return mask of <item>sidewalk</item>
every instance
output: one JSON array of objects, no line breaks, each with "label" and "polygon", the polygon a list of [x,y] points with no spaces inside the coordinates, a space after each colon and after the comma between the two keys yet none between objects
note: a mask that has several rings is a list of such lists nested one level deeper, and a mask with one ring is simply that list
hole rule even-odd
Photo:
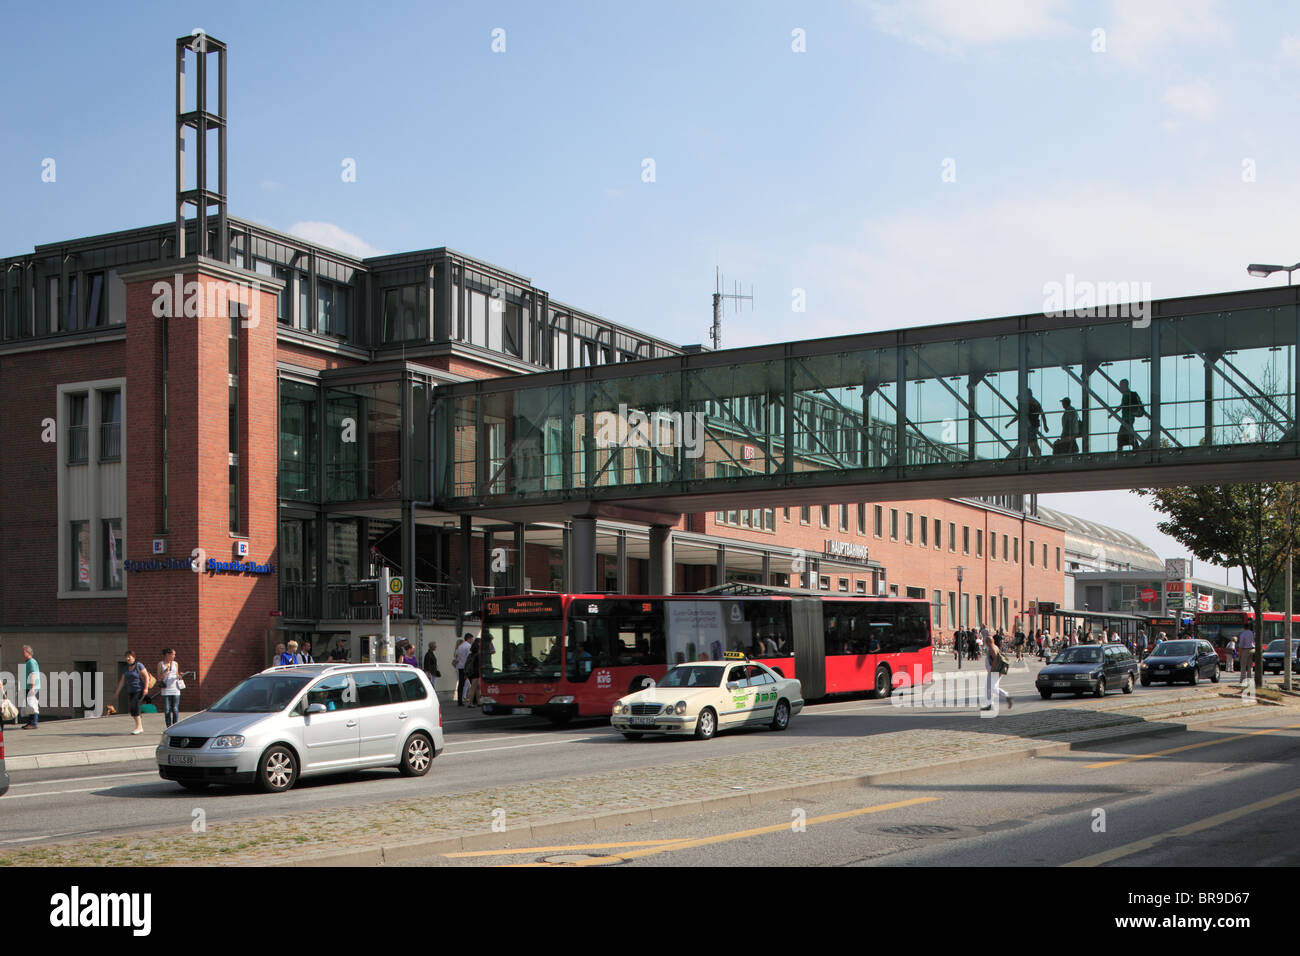
[{"label": "sidewalk", "polygon": [[706,747],[682,745],[682,761],[462,791],[409,796],[397,803],[368,804],[331,811],[328,827],[313,815],[277,814],[216,824],[197,837],[185,826],[163,841],[155,832],[1,850],[0,865],[117,865],[128,859],[135,865],[215,864],[228,865],[372,865],[422,858],[436,853],[515,846],[716,809],[750,807],[814,793],[896,782],[933,771],[1069,753],[1075,747],[1179,731],[1228,716],[1277,712],[1219,696],[1209,688],[1160,703],[1126,696],[1055,709],[1052,715],[1005,713],[995,719],[970,719],[961,728],[909,729],[829,741],[808,737],[760,755],[710,756]]},{"label": "sidewalk", "polygon": [[[165,725],[164,714],[142,714],[143,734],[132,736],[133,720],[129,715],[116,715],[97,718],[65,719],[43,719],[35,730],[22,730],[8,722],[4,727],[5,766],[8,773],[24,770],[118,763],[152,759]],[[533,717],[488,717],[480,709],[457,706],[453,692],[439,692],[445,733],[462,733],[486,728],[536,725],[540,727],[546,726],[545,722]],[[182,712],[182,720],[195,712]]]}]

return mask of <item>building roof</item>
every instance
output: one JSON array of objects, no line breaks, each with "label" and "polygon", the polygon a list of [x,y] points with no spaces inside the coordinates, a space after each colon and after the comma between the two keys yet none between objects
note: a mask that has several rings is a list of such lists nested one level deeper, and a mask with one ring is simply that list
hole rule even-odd
[{"label": "building roof", "polygon": [[1038,511],[1038,518],[1047,524],[1055,526],[1071,533],[1138,551],[1148,555],[1159,564],[1160,560],[1156,552],[1136,537],[1123,531],[1066,513],[1039,506]]}]

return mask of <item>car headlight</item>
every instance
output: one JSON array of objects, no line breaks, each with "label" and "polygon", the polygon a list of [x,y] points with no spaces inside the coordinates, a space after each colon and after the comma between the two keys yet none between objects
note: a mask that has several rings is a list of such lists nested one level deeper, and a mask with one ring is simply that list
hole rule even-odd
[{"label": "car headlight", "polygon": [[1193,666],[1192,662],[1183,662],[1177,665],[1180,669],[1183,668],[1188,668]]},{"label": "car headlight", "polygon": [[170,738],[168,734],[163,733],[159,742],[158,746],[165,748],[170,746]]},{"label": "car headlight", "polygon": [[1088,676],[1092,679],[1097,679],[1101,678],[1102,674],[1102,670],[1098,670],[1093,672]]},{"label": "car headlight", "polygon": [[616,701],[612,706],[612,715],[620,715],[622,712],[622,704]]},{"label": "car headlight", "polygon": [[235,748],[242,747],[245,742],[245,737],[241,735],[225,735],[214,738],[211,745],[213,749]]},{"label": "car headlight", "polygon": [[681,716],[686,712],[687,706],[685,701],[679,701],[673,706],[673,711],[676,715]]}]

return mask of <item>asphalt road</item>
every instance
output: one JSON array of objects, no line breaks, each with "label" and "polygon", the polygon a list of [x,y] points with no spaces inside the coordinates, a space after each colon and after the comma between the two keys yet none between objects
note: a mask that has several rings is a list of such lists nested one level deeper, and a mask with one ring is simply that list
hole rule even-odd
[{"label": "asphalt road", "polygon": [[[899,701],[855,699],[807,707],[786,732],[750,731],[721,735],[709,743],[656,737],[630,744],[602,721],[591,721],[556,730],[540,720],[533,728],[508,718],[501,727],[448,734],[447,749],[424,779],[403,779],[392,770],[302,781],[290,794],[273,796],[247,790],[213,788],[201,798],[209,823],[287,813],[317,815],[324,821],[342,808],[378,805],[410,796],[453,793],[601,771],[630,769],[698,760],[706,747],[708,755],[762,754],[763,750],[919,727],[970,727],[971,720],[981,720],[975,707],[934,709],[897,705]],[[13,788],[0,802],[0,848],[188,825],[196,798],[173,783],[160,780],[151,761],[120,765],[13,772]],[[1031,672],[1012,672],[1002,683],[1016,698],[1016,713],[1070,706],[1066,699],[1042,702],[1033,690]],[[1137,690],[1135,697],[1155,699],[1180,692],[1156,687]],[[940,664],[940,671],[952,669],[950,659]],[[492,823],[485,808],[484,827]]]},{"label": "asphalt road", "polygon": [[1300,845],[1293,836],[1300,803],[1300,722],[1295,711],[1270,710],[1238,714],[1188,732],[1133,740],[982,769],[940,772],[896,785],[868,787],[796,799],[738,813],[721,811],[616,830],[572,843],[427,857],[410,865],[718,866],[737,867],[798,866],[1159,866],[1180,867],[1283,866],[1300,864]]}]

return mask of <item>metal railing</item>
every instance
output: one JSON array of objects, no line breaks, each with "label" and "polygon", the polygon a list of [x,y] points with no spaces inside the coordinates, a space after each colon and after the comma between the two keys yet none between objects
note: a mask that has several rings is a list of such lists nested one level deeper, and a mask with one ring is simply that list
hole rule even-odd
[{"label": "metal railing", "polygon": [[117,422],[106,422],[99,425],[99,461],[104,462],[119,461],[121,457],[121,425]]},{"label": "metal railing", "polygon": [[67,464],[85,464],[88,460],[88,425],[72,425],[67,428]]},{"label": "metal railing", "polygon": [[[349,601],[350,584],[331,584],[326,586],[323,614],[315,584],[281,582],[280,587],[279,608],[286,619],[313,620],[382,621],[382,608],[377,605],[353,606]],[[426,620],[455,619],[462,611],[460,585],[447,583],[437,584],[417,581],[409,591],[402,618],[418,617]],[[487,587],[475,587],[469,610],[480,615],[484,599],[507,590]]]}]

